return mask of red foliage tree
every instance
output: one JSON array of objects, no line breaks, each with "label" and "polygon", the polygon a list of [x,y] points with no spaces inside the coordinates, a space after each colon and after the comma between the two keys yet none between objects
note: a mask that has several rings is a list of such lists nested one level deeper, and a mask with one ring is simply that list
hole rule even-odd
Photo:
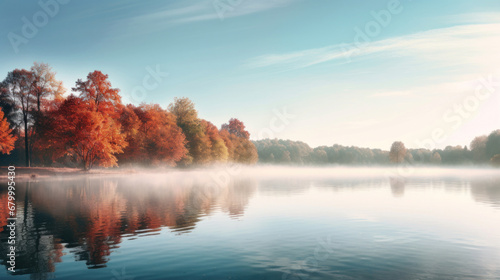
[{"label": "red foliage tree", "polygon": [[164,163],[170,165],[174,165],[184,157],[187,153],[185,146],[185,137],[181,130],[176,123],[175,116],[163,109],[157,104],[150,104],[137,107],[127,105],[127,110],[123,111],[121,120],[124,127],[129,145],[125,150],[125,154],[119,157],[124,161],[148,163],[151,164],[157,164]]},{"label": "red foliage tree", "polygon": [[235,135],[242,138],[249,139],[250,134],[249,133],[249,132],[245,130],[245,126],[242,122],[235,118],[231,118],[228,124],[223,124],[222,126],[222,130],[226,130],[231,134]]},{"label": "red foliage tree", "polygon": [[138,161],[142,161],[144,156],[143,145],[143,139],[140,135],[140,128],[142,123],[135,111],[138,108],[131,104],[123,107],[122,111],[120,115],[120,120],[122,131],[125,137],[128,146],[124,149],[124,153],[119,155],[118,156],[119,163],[128,162]]},{"label": "red foliage tree", "polygon": [[[95,165],[106,167],[117,166],[117,161],[115,154],[122,153],[126,145],[125,137],[121,133],[119,124],[112,118],[90,108],[85,100],[72,95],[65,100],[57,111],[53,115],[55,119],[52,139],[63,153],[74,156],[82,162],[85,170],[89,170]],[[55,157],[63,155],[60,153],[55,153]]]},{"label": "red foliage tree", "polygon": [[73,90],[78,93],[80,98],[90,106],[93,110],[115,118],[118,118],[122,107],[121,100],[119,93],[119,89],[112,88],[111,83],[108,79],[108,75],[96,70],[96,71],[89,73],[86,81],[78,80]]},{"label": "red foliage tree", "polygon": [[243,163],[252,164],[257,162],[258,158],[257,150],[254,144],[249,140],[250,134],[245,129],[244,123],[238,120],[239,119],[231,118],[228,124],[223,124],[220,133],[225,143],[229,153],[229,158],[233,161]]}]

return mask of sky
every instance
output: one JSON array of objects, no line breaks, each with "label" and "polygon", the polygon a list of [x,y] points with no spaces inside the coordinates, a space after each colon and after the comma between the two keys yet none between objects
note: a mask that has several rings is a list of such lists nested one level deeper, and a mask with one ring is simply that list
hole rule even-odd
[{"label": "sky", "polygon": [[475,136],[483,135],[500,128],[500,0],[444,0],[440,1],[394,0],[269,0],[97,1],[53,0],[25,1],[3,0],[0,5],[0,80],[16,68],[29,68],[35,61],[49,63],[70,93],[77,79],[85,79],[88,73],[98,69],[107,74],[113,86],[120,89],[124,103],[158,103],[166,108],[176,97],[189,97],[195,104],[200,116],[219,126],[234,117],[243,121],[251,134],[251,139],[276,138],[304,141],[313,147],[332,144],[388,149],[394,140],[403,141],[407,147],[443,148],[449,145],[468,145]]}]

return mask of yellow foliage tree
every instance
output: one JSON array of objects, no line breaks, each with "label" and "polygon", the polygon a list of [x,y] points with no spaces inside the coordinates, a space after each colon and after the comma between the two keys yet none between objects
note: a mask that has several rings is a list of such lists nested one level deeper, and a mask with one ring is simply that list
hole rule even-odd
[{"label": "yellow foliage tree", "polygon": [[4,112],[0,109],[0,152],[4,154],[10,154],[10,153],[14,148],[14,144],[17,138],[17,137],[13,136],[11,132],[12,132],[12,129],[10,129],[9,124],[7,120],[4,116]]}]

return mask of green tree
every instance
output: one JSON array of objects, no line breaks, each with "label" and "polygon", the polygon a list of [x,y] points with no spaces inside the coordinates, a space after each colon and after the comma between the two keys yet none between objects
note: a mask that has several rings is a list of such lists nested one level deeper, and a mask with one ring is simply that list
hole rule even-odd
[{"label": "green tree", "polygon": [[211,144],[209,139],[205,133],[193,102],[187,98],[175,98],[173,103],[168,106],[168,110],[175,115],[177,124],[182,130],[186,138],[186,146],[188,153],[183,160],[182,164],[187,165],[192,163],[201,164],[207,163],[210,159]]},{"label": "green tree", "polygon": [[498,155],[494,155],[491,159],[490,161],[492,165],[496,166],[500,166],[500,154],[496,154]]},{"label": "green tree", "polygon": [[433,153],[431,160],[432,163],[436,164],[440,164],[442,161],[440,154],[437,151]]},{"label": "green tree", "polygon": [[488,138],[487,134],[482,136],[479,136],[474,138],[470,145],[470,146],[472,153],[472,157],[475,162],[484,162],[488,161],[488,158],[486,152],[486,145]]},{"label": "green tree", "polygon": [[487,138],[486,144],[485,147],[486,157],[489,159],[498,154],[500,154],[500,130],[496,130],[492,132],[491,132]]}]

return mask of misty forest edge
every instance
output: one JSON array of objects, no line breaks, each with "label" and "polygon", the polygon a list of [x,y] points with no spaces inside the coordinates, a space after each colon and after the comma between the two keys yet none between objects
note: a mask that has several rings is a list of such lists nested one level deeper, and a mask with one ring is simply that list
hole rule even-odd
[{"label": "misty forest edge", "polygon": [[304,142],[287,140],[271,139],[252,141],[244,123],[233,117],[219,129],[209,121],[199,118],[193,102],[187,98],[177,98],[165,109],[158,104],[122,105],[120,90],[112,87],[107,75],[97,70],[88,74],[86,80],[78,79],[69,96],[64,97],[66,90],[48,64],[35,62],[30,70],[16,69],[8,73],[6,78],[0,84],[0,165],[12,164],[30,166],[79,167],[88,170],[96,166],[111,167],[134,164],[149,166],[197,166],[215,163],[233,162],[247,164],[263,163],[286,164],[392,164],[400,163],[431,164],[500,164],[500,129],[473,139],[469,147],[449,146],[444,149],[406,149],[401,141],[394,142],[389,151],[337,145],[312,148]]}]

